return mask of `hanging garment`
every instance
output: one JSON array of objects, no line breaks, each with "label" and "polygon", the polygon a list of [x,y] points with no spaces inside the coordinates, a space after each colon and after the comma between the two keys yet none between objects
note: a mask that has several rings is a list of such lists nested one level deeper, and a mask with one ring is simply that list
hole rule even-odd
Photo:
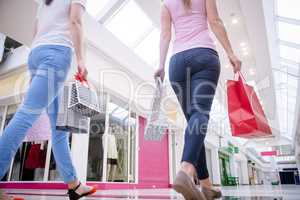
[{"label": "hanging garment", "polygon": [[44,141],[50,140],[51,138],[51,127],[50,123],[49,118],[46,112],[43,112],[37,121],[33,124],[32,128],[28,131],[26,136],[24,140],[24,142]]},{"label": "hanging garment", "polygon": [[[114,135],[108,134],[107,136],[106,134],[107,140],[108,151],[107,158],[110,159],[118,159],[118,153],[117,148],[116,139]],[[106,136],[104,135],[103,135],[104,137]]]},{"label": "hanging garment", "polygon": [[237,137],[250,138],[256,138],[270,136],[273,134],[269,126],[268,121],[266,117],[260,102],[253,88],[245,83],[245,81],[241,73],[238,73],[238,80],[231,80],[227,81],[227,91],[228,107],[228,111],[229,119],[231,127],[232,135]]},{"label": "hanging garment", "polygon": [[28,155],[28,156],[25,162],[25,168],[30,169],[45,168],[46,156],[46,152],[45,150],[41,150],[41,145],[39,144],[35,144],[31,145]]}]

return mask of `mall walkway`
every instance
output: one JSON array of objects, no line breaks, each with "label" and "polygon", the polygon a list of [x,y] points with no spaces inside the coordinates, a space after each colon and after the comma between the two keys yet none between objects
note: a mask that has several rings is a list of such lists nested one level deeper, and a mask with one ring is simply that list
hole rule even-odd
[{"label": "mall walkway", "polygon": [[[221,187],[224,194],[223,200],[227,200],[292,200],[300,200],[300,186],[292,185],[286,185],[284,186],[250,186],[228,187]],[[103,200],[123,200],[127,199],[142,200],[155,200],[174,199],[183,200],[183,196],[176,194],[172,189],[154,189],[152,190],[110,190],[100,191],[95,195],[85,199],[88,200],[100,199]],[[6,190],[11,194],[16,194],[21,195],[27,199],[25,200],[67,200],[67,196],[65,195],[65,191],[49,190]]]}]

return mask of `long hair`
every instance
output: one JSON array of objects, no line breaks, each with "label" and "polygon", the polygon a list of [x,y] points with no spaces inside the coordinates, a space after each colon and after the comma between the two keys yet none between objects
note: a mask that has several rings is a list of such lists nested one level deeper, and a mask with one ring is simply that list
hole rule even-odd
[{"label": "long hair", "polygon": [[190,9],[191,7],[192,1],[190,0],[183,0],[184,5],[186,9]]},{"label": "long hair", "polygon": [[53,0],[45,0],[45,3],[47,6],[51,4]]}]

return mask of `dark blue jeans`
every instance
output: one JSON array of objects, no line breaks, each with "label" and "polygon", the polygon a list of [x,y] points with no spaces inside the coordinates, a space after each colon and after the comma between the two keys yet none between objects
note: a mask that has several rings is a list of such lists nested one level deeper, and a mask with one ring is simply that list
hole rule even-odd
[{"label": "dark blue jeans", "polygon": [[207,168],[206,159],[204,140],[206,135],[209,116],[219,77],[220,71],[220,63],[218,53],[214,50],[206,48],[196,48],[188,50],[176,54],[171,58],[169,72],[170,81],[173,89],[180,103],[187,122],[187,127],[185,133],[185,143],[182,158],[182,162],[184,161],[193,164],[197,171],[198,177],[201,180],[208,178],[209,176]]}]

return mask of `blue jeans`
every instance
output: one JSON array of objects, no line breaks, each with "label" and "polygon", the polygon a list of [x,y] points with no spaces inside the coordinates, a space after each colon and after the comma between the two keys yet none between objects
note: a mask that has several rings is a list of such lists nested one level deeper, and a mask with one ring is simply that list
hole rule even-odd
[{"label": "blue jeans", "polygon": [[198,177],[201,180],[208,178],[209,176],[207,168],[205,151],[204,140],[206,135],[209,118],[209,115],[219,78],[220,70],[220,66],[219,57],[216,51],[208,48],[196,48],[188,50],[176,54],[171,58],[169,72],[170,81],[173,89],[180,103],[187,122],[187,127],[185,133],[185,141],[182,160],[183,161],[193,164],[197,171]]},{"label": "blue jeans", "polygon": [[0,180],[5,175],[13,158],[21,144],[27,132],[38,118],[43,111],[46,110],[50,119],[52,131],[52,148],[54,155],[60,174],[63,178],[64,182],[68,183],[77,179],[75,169],[72,163],[69,145],[69,133],[56,130],[56,125],[59,102],[58,101],[58,95],[63,86],[67,76],[70,66],[72,54],[72,50],[68,47],[53,45],[43,45],[32,50],[29,57],[28,65],[31,76],[31,83],[23,103],[18,110],[5,129],[1,138],[0,139]]}]

